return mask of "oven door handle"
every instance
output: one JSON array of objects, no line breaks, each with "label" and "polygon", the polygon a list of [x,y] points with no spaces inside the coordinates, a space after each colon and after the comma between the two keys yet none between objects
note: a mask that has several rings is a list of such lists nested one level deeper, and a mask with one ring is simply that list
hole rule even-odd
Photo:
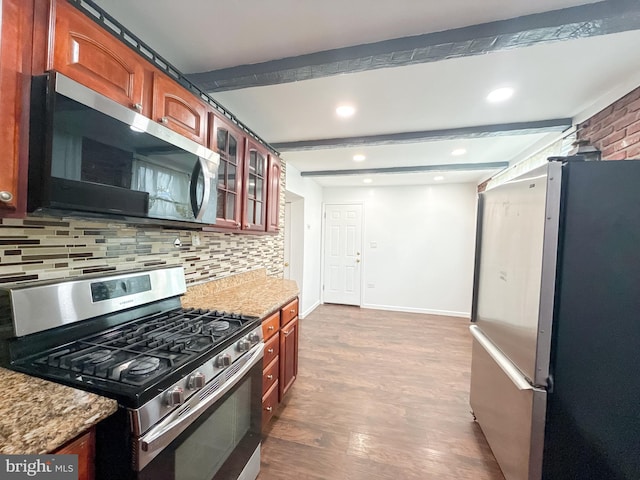
[{"label": "oven door handle", "polygon": [[151,430],[140,439],[139,446],[141,450],[137,467],[139,471],[154,458],[160,452],[154,453],[155,451],[168,445],[176,438],[191,424],[197,419],[202,412],[218,400],[236,384],[240,381],[245,374],[263,358],[264,343],[260,342],[247,353],[249,360],[220,387],[208,396],[197,402],[186,402],[192,408],[185,413],[176,417],[173,416],[169,418],[167,423],[162,423]]}]

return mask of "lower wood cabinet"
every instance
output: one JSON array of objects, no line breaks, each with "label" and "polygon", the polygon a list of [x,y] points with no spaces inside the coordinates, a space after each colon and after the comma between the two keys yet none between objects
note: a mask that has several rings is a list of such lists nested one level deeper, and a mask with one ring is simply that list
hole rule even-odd
[{"label": "lower wood cabinet", "polygon": [[262,422],[263,430],[269,423],[277,406],[283,399],[297,377],[298,369],[298,342],[299,332],[298,309],[298,299],[296,298],[263,320],[262,326],[265,345],[263,365],[263,394],[262,403],[263,409]]},{"label": "lower wood cabinet", "polygon": [[59,449],[53,452],[55,454],[78,454],[78,480],[93,480],[95,476],[94,466],[95,450],[95,431],[93,428],[71,441]]},{"label": "lower wood cabinet", "polygon": [[280,353],[279,357],[280,363],[279,379],[280,387],[280,400],[284,397],[291,386],[297,377],[298,367],[298,338],[299,324],[298,317],[296,317],[280,330]]}]

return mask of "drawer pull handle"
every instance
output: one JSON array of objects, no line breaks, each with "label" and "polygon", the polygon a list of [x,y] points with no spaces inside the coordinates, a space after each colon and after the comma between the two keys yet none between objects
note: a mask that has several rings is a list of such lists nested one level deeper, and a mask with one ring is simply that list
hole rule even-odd
[{"label": "drawer pull handle", "polygon": [[270,380],[272,380],[273,379],[273,375],[269,374],[268,376],[267,374],[267,379]]},{"label": "drawer pull handle", "polygon": [[276,328],[272,325],[268,327],[268,331],[272,331]]},{"label": "drawer pull handle", "polygon": [[295,312],[295,309],[291,309],[290,312],[292,314],[296,313]]},{"label": "drawer pull handle", "polygon": [[273,348],[269,348],[268,350],[267,348],[267,352],[270,354],[274,353],[274,349]]},{"label": "drawer pull handle", "polygon": [[270,412],[274,409],[270,406],[269,406],[264,409],[268,412]]}]

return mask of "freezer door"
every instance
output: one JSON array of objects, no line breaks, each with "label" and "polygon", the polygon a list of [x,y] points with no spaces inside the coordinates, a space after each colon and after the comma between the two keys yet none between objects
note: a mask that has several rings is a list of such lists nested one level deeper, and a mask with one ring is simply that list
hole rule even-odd
[{"label": "freezer door", "polygon": [[540,480],[542,475],[543,445],[547,395],[545,390],[532,387],[509,360],[488,340],[477,327],[472,326],[473,342],[470,401],[473,412],[504,475],[506,480]]},{"label": "freezer door", "polygon": [[478,219],[478,233],[472,319],[501,351],[505,354],[532,383],[539,386],[547,386],[554,296],[562,165],[558,162],[551,162],[482,194]]}]

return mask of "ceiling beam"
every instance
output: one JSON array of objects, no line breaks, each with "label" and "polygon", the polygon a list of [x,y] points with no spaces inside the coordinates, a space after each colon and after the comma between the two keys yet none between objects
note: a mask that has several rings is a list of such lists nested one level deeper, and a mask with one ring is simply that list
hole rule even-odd
[{"label": "ceiling beam", "polygon": [[424,141],[433,141],[491,137],[509,135],[518,135],[557,132],[561,132],[571,127],[573,119],[567,118],[548,120],[477,126],[447,129],[372,135],[368,136],[307,140],[276,143],[271,143],[272,147],[280,152],[313,150],[333,148],[353,147],[367,145],[387,145],[409,143],[416,143]]},{"label": "ceiling beam", "polygon": [[189,79],[207,92],[214,92],[285,83],[382,68],[396,67],[475,55],[481,55],[496,51],[571,39],[595,36],[640,29],[640,3],[636,0],[608,0],[595,3],[449,30],[324,51],[248,65],[239,66],[188,75]]},{"label": "ceiling beam", "polygon": [[487,163],[472,163],[439,165],[427,165],[394,167],[374,168],[360,169],[329,170],[319,171],[302,171],[300,176],[316,177],[339,176],[365,175],[376,174],[392,174],[449,171],[472,171],[493,170],[505,168],[509,166],[509,162],[491,162]]}]

